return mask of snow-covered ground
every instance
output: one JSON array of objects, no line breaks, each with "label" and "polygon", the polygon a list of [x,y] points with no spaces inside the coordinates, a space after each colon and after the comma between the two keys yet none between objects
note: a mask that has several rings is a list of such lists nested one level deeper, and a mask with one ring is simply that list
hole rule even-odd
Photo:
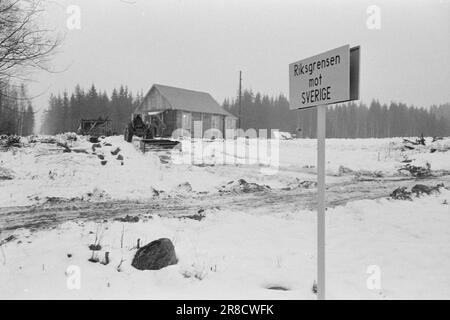
[{"label": "snow-covered ground", "polygon": [[[3,255],[0,260],[0,298],[43,298],[74,299],[83,298],[106,299],[110,298],[179,299],[315,299],[312,288],[315,277],[315,213],[311,211],[287,211],[283,214],[224,211],[206,212],[206,216],[202,221],[151,216],[137,223],[125,223],[114,221],[103,223],[66,223],[55,229],[31,233],[25,230],[16,233],[17,239],[2,246]],[[331,299],[446,299],[450,298],[450,191],[444,190],[441,194],[408,201],[382,199],[357,201],[327,211],[327,296]],[[162,237],[173,240],[179,263],[157,271],[140,271],[130,266],[138,237],[144,244]],[[102,249],[98,254],[101,261],[105,251],[110,251],[110,263],[105,265],[88,261],[92,254],[87,245],[94,243],[95,234],[101,234]],[[380,289],[368,289],[367,284],[373,264],[380,270]],[[271,287],[284,287],[287,291],[267,289]],[[78,290],[73,279],[80,275]],[[116,267],[125,259],[119,273]],[[124,234],[123,249],[121,245],[122,229]]]},{"label": "snow-covered ground", "polygon": [[[298,180],[315,180],[316,148],[316,139],[280,140],[276,141],[255,139],[232,141],[196,141],[192,144],[188,141],[183,141],[182,152],[175,150],[168,153],[168,164],[152,152],[143,154],[133,145],[125,142],[121,136],[108,137],[100,142],[101,147],[92,151],[92,144],[83,137],[78,137],[77,141],[69,141],[65,135],[56,137],[58,141],[65,142],[74,150],[85,150],[89,153],[62,153],[63,148],[50,144],[37,142],[8,152],[0,152],[0,170],[9,170],[15,178],[11,180],[0,180],[0,207],[29,205],[46,202],[49,197],[74,198],[96,201],[112,199],[129,200],[148,200],[154,196],[154,190],[163,191],[167,194],[179,194],[178,186],[187,182],[191,185],[194,192],[216,192],[223,185],[233,180],[240,179],[267,185],[274,188],[283,188]],[[400,150],[402,138],[393,139],[328,139],[326,147],[328,183],[341,181],[342,169],[357,171],[379,172],[386,176],[398,175],[398,169],[405,165],[401,161],[405,159],[413,160],[412,164],[424,166],[426,162],[430,163],[433,171],[445,170],[450,172],[449,152],[437,152],[431,153],[429,149],[446,150],[450,149],[450,139],[427,143],[426,147],[404,151]],[[103,166],[98,156],[103,156],[107,163]],[[118,148],[121,148],[117,156],[110,153]],[[123,156],[124,160],[117,160],[118,155]]]},{"label": "snow-covered ground", "polygon": [[[290,204],[278,203],[278,210],[249,203],[239,211],[239,206],[210,208],[203,212],[205,217],[199,221],[178,216],[160,216],[149,210],[140,214],[140,221],[135,223],[123,222],[107,219],[102,222],[79,220],[63,223],[55,228],[33,231],[22,229],[0,230],[0,298],[42,298],[75,299],[81,298],[208,299],[315,299],[312,288],[315,279],[316,213]],[[93,151],[92,144],[81,137],[71,143],[65,136],[58,136],[59,141],[68,143],[72,149],[85,149],[88,153],[65,153],[56,145],[37,142],[5,152],[0,151],[0,173],[13,179],[0,179],[0,209],[15,206],[39,205],[54,197],[92,202],[118,200],[147,201],[181,196],[180,202],[202,195],[219,195],[228,182],[240,179],[271,187],[261,198],[272,192],[277,196],[299,181],[315,181],[316,143],[314,139],[280,140],[277,155],[250,164],[240,163],[243,154],[230,152],[233,148],[244,150],[264,141],[243,139],[235,141],[195,141],[193,147],[183,140],[183,152],[174,151],[170,156],[152,153],[143,154],[120,137],[108,137],[100,142],[101,147]],[[442,188],[440,193],[415,198],[411,201],[387,199],[359,200],[327,209],[327,298],[358,299],[412,299],[425,298],[450,299],[450,191]],[[410,149],[403,149],[402,139],[327,139],[327,183],[338,185],[342,183],[358,186],[358,177],[385,179],[401,178],[412,179],[407,173],[398,171],[408,159],[410,165],[430,164],[435,184],[447,180],[450,170],[450,138]],[[162,237],[172,239],[179,262],[158,271],[140,271],[130,266],[138,238],[144,244]],[[92,254],[88,247],[98,235],[103,249],[97,253],[101,262],[107,250],[111,260],[107,265],[87,261]],[[380,289],[367,285],[379,271]],[[186,153],[191,147],[195,163],[188,163]],[[239,199],[240,195],[231,193],[222,198]],[[101,165],[98,155],[102,155],[108,163]],[[121,151],[115,155],[110,154],[118,147]],[[274,170],[266,170],[269,162]],[[116,160],[119,153],[124,160]]]}]

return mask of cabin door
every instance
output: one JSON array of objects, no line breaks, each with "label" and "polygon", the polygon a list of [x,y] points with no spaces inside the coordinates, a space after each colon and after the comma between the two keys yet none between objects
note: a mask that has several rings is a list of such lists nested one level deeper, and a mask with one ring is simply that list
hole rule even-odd
[{"label": "cabin door", "polygon": [[186,134],[189,138],[191,135],[191,130],[192,122],[191,113],[185,112],[183,112],[182,115],[182,128],[184,132],[183,134]]}]

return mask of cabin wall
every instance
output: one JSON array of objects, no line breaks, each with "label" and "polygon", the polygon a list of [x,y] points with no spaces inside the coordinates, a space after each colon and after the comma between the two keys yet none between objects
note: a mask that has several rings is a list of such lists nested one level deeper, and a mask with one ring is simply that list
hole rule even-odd
[{"label": "cabin wall", "polygon": [[156,88],[152,88],[150,92],[145,98],[140,107],[135,113],[145,113],[151,111],[155,111],[162,110],[171,109],[171,107],[167,100],[162,96]]},{"label": "cabin wall", "polygon": [[164,125],[165,123],[166,128],[164,132],[164,136],[166,137],[170,137],[172,135],[173,131],[177,129],[177,111],[175,110],[167,110],[162,114],[162,118]]},{"label": "cabin wall", "polygon": [[170,124],[167,122],[169,121],[167,117],[163,119],[168,129],[166,130],[168,135],[172,133],[176,129],[185,129],[188,136],[196,138],[200,138],[200,134],[194,131],[194,124],[196,121],[201,122],[201,137],[203,137],[206,131],[214,128],[220,130],[220,134],[218,136],[217,132],[213,132],[216,138],[222,138],[225,133],[225,116],[205,113],[191,112],[184,111],[180,110],[171,110],[170,113],[167,111],[163,114],[169,113],[171,116]]},{"label": "cabin wall", "polygon": [[[133,113],[144,115],[144,120],[146,114],[151,111],[157,111],[166,110],[160,115],[166,127],[164,134],[165,137],[170,137],[176,129],[185,129],[188,136],[194,137],[194,121],[201,121],[201,134],[203,137],[207,130],[213,129],[218,129],[223,134],[218,137],[215,133],[216,138],[222,138],[225,133],[225,128],[233,128],[233,118],[220,115],[196,112],[188,112],[180,110],[173,110],[168,102],[160,93],[156,88],[153,88],[145,98],[141,106]],[[235,120],[234,122],[234,129],[235,127]]]}]

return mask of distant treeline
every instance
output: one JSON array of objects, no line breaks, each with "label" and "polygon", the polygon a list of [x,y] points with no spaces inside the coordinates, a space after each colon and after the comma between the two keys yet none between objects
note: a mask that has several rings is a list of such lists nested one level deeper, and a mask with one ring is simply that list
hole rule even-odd
[{"label": "distant treeline", "polygon": [[[327,107],[327,136],[339,138],[374,138],[405,136],[417,136],[423,133],[426,136],[450,136],[450,103],[427,109],[409,106],[405,104],[392,102],[388,105],[382,104],[375,100],[368,106],[362,103],[348,103]],[[61,94],[51,96],[49,100],[49,106],[44,115],[41,131],[47,134],[53,134],[77,130],[80,119],[95,119],[99,117],[111,119],[113,131],[118,134],[122,134],[131,114],[143,99],[142,94],[133,95],[125,85],[113,90],[109,97],[106,92],[97,90],[93,84],[87,91],[77,85],[71,94],[65,91]],[[283,94],[273,97],[259,93],[254,94],[251,90],[243,90],[241,102],[241,127],[245,129],[277,129],[297,134],[302,137],[315,137],[316,131],[316,108],[299,111],[289,109],[289,102]],[[223,106],[235,115],[239,115],[238,99],[225,99]]]},{"label": "distant treeline", "polygon": [[[450,136],[450,103],[432,107],[428,109],[420,108],[400,103],[380,104],[377,100],[373,100],[369,106],[362,103],[348,103],[327,107],[327,137],[344,138],[375,138],[409,136],[417,136],[423,133],[426,136]],[[252,128],[259,129],[277,129],[297,134],[302,137],[316,137],[317,113],[315,108],[290,111],[287,97],[280,95],[274,98],[258,93],[254,94],[251,90],[244,90],[241,100],[241,128],[246,129]],[[238,99],[225,99],[223,106],[235,115],[239,116],[239,106]]]},{"label": "distant treeline", "polygon": [[0,81],[0,134],[11,134],[22,135],[24,136],[33,134],[34,126],[34,110],[29,97],[27,93],[25,85],[16,86],[12,84],[8,84]]},{"label": "distant treeline", "polygon": [[114,133],[122,134],[125,127],[130,119],[130,115],[142,100],[142,94],[133,95],[126,86],[122,86],[118,89],[114,89],[109,97],[105,91],[100,92],[93,85],[86,91],[77,85],[71,95],[66,91],[61,94],[50,96],[48,109],[44,113],[41,132],[45,134],[55,134],[65,132],[74,132],[78,129],[81,119],[96,119],[100,117],[112,120],[112,128]]}]

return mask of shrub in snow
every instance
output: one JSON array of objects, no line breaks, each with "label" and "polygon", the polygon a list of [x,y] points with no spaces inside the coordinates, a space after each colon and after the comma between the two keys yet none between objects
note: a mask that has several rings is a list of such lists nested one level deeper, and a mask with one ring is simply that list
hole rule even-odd
[{"label": "shrub in snow", "polygon": [[444,184],[439,184],[435,186],[427,186],[422,184],[418,184],[414,186],[413,186],[411,190],[411,192],[417,196],[417,197],[423,194],[429,195],[432,193],[436,192],[440,192],[440,188],[445,188]]},{"label": "shrub in snow", "polygon": [[268,191],[271,187],[267,185],[260,185],[256,183],[250,183],[243,179],[239,179],[235,182],[236,181],[230,181],[226,186],[222,186],[219,190],[220,193],[246,193],[257,192]]},{"label": "shrub in snow", "polygon": [[428,162],[424,165],[426,166],[414,166],[416,165],[407,164],[398,171],[407,171],[412,175],[415,177],[426,177],[431,175],[431,166]]},{"label": "shrub in snow", "polygon": [[133,267],[139,270],[158,270],[168,266],[176,264],[178,261],[176,257],[175,250],[173,244],[170,239],[165,238],[161,238],[150,243],[137,250],[132,262]]},{"label": "shrub in snow", "polygon": [[140,218],[138,216],[134,216],[126,215],[125,217],[121,217],[113,219],[116,221],[125,222],[133,223],[138,222],[139,222]]},{"label": "shrub in snow", "polygon": [[82,200],[85,201],[104,201],[109,200],[111,199],[110,195],[103,190],[96,188],[94,188],[92,192],[88,192],[81,197]]},{"label": "shrub in snow", "polygon": [[411,192],[407,190],[407,187],[400,187],[396,189],[390,194],[391,199],[392,198],[398,200],[411,200]]},{"label": "shrub in snow", "polygon": [[14,147],[21,147],[22,145],[20,144],[21,140],[21,138],[20,136],[12,135],[3,135],[1,136],[0,137],[0,145],[7,147],[5,148]]},{"label": "shrub in snow", "polygon": [[346,174],[352,174],[354,171],[351,169],[344,166],[340,165],[338,169],[338,175],[340,176]]},{"label": "shrub in snow", "polygon": [[69,141],[77,141],[78,138],[76,133],[72,132],[67,132],[65,133],[64,133],[59,136],[62,140]]},{"label": "shrub in snow", "polygon": [[[205,266],[203,264],[195,263],[190,266],[189,266],[184,270],[180,273],[182,274],[184,278],[194,278],[198,280],[202,280],[206,277],[208,273]],[[212,267],[210,267],[210,270],[215,272]],[[215,265],[214,269],[218,268]]]},{"label": "shrub in snow", "polygon": [[190,219],[198,221],[200,221],[205,218],[205,217],[206,216],[201,213],[205,210],[201,209],[197,214],[188,215],[180,216],[179,219]]},{"label": "shrub in snow", "polygon": [[155,197],[159,196],[162,191],[159,191],[151,187],[150,190],[153,197]]},{"label": "shrub in snow", "polygon": [[188,193],[192,192],[192,187],[190,183],[189,182],[185,182],[185,183],[180,184],[177,186],[175,191],[178,193]]},{"label": "shrub in snow", "polygon": [[410,189],[412,190],[408,192],[407,187],[400,187],[396,189],[392,192],[390,196],[394,199],[401,200],[412,200],[412,195],[415,195],[417,197],[424,194],[429,195],[436,192],[440,192],[440,188],[445,188],[444,184],[438,184],[435,186],[428,186],[421,184],[417,184]]},{"label": "shrub in snow", "polygon": [[300,179],[296,178],[295,177],[295,181],[290,183],[289,184],[287,187],[281,189],[284,190],[291,190],[299,188],[303,188],[307,189],[312,188],[317,186],[317,182],[313,181],[306,180],[302,181]]},{"label": "shrub in snow", "polygon": [[12,170],[6,168],[0,167],[0,180],[12,180],[14,178],[14,174]]}]

